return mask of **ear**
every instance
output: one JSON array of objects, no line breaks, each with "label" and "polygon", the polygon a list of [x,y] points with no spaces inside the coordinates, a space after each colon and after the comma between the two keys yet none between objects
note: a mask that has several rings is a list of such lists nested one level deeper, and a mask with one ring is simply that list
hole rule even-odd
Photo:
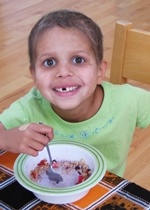
[{"label": "ear", "polygon": [[37,88],[35,74],[35,69],[32,69],[30,66],[30,72],[34,83],[34,87]]},{"label": "ear", "polygon": [[97,84],[101,84],[104,79],[106,73],[107,67],[107,62],[104,60],[99,64],[98,71]]}]

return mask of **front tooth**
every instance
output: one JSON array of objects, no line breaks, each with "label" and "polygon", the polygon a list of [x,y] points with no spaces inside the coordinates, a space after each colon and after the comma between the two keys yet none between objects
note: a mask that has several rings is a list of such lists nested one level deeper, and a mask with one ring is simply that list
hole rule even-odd
[{"label": "front tooth", "polygon": [[67,87],[66,90],[66,92],[72,90],[72,88],[71,87]]},{"label": "front tooth", "polygon": [[65,88],[57,88],[56,90],[60,92],[68,92],[76,89],[76,87],[67,87]]},{"label": "front tooth", "polygon": [[66,91],[71,91],[76,89],[76,87],[68,87],[67,86]]},{"label": "front tooth", "polygon": [[63,89],[65,88],[57,88],[55,89],[59,92],[63,92],[64,90]]}]

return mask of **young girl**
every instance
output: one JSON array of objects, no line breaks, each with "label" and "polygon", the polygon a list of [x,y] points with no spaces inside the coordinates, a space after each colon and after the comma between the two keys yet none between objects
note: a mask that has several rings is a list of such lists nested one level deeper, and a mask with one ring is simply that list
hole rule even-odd
[{"label": "young girl", "polygon": [[[100,29],[96,23],[86,16],[78,12],[65,10],[60,10],[48,14],[40,19],[36,24],[32,30],[29,37],[29,46],[30,70],[36,87],[32,89],[29,93],[15,102],[6,110],[0,116],[1,125],[0,132],[0,148],[9,151],[28,154],[34,156],[38,155],[38,151],[41,151],[50,140],[57,140],[80,141],[94,146],[102,152],[107,162],[107,169],[112,172],[122,176],[125,168],[125,164],[134,131],[136,126],[144,128],[150,124],[150,93],[144,90],[127,85],[114,85],[107,82],[103,82],[107,65],[103,58],[103,37]],[[45,124],[38,124],[39,120]]]}]

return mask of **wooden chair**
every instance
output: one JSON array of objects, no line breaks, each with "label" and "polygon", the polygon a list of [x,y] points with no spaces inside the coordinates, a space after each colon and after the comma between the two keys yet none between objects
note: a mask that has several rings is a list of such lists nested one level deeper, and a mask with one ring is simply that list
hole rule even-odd
[{"label": "wooden chair", "polygon": [[150,32],[145,31],[136,29],[134,29],[132,23],[124,21],[118,21],[116,24],[114,39],[111,68],[110,75],[110,82],[114,83],[115,84],[120,84],[127,83],[129,79],[130,80],[134,80],[140,82],[148,84],[150,84]]}]

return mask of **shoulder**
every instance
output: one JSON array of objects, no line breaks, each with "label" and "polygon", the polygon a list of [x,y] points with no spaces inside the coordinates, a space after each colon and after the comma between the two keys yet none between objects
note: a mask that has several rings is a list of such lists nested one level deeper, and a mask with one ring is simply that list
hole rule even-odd
[{"label": "shoulder", "polygon": [[120,98],[126,98],[126,96],[129,100],[131,97],[131,99],[135,98],[136,99],[143,97],[145,95],[148,97],[146,98],[150,98],[150,92],[138,87],[133,86],[129,84],[117,85],[107,82],[104,82],[102,85],[103,88],[105,93],[117,96]]},{"label": "shoulder", "polygon": [[41,95],[39,91],[34,88],[33,87],[30,91],[20,98],[12,103],[8,108],[4,110],[2,114],[4,115],[5,114],[11,113],[11,116],[14,112],[14,115],[17,113],[21,114],[22,113],[32,112],[33,110],[34,108],[34,110],[39,107],[40,107],[41,103],[43,105],[45,100],[43,96]]},{"label": "shoulder", "polygon": [[41,116],[39,116],[43,111],[45,108],[47,102],[44,98],[40,93],[39,91],[34,88],[32,88],[28,93],[14,102],[6,109],[0,114],[0,120],[4,126],[5,127],[8,129],[12,128],[12,127],[27,123],[31,121],[36,122],[37,122],[37,118],[41,119]]},{"label": "shoulder", "polygon": [[112,91],[110,92],[115,91],[116,93],[121,91],[122,92],[126,92],[130,90],[136,88],[128,84],[123,84],[121,85],[117,84],[113,84],[109,82],[103,82],[102,85],[102,87],[105,89],[103,90]]},{"label": "shoulder", "polygon": [[34,105],[35,106],[37,104],[42,104],[46,102],[46,100],[36,88],[32,88],[28,93],[16,101],[16,104],[19,104],[23,106],[30,106]]},{"label": "shoulder", "polygon": [[150,123],[150,91],[145,90],[142,88],[137,87],[127,84],[119,85],[115,85],[107,82],[103,82],[102,86],[104,90],[104,98],[103,103],[101,109],[105,114],[110,113],[115,116],[120,116],[120,119],[125,119],[137,125],[135,126],[144,127],[142,128],[147,127]]},{"label": "shoulder", "polygon": [[30,100],[28,99],[38,100],[42,100],[43,98],[43,97],[39,91],[35,88],[32,88],[27,94],[20,98],[22,100],[28,100],[26,99]]}]

